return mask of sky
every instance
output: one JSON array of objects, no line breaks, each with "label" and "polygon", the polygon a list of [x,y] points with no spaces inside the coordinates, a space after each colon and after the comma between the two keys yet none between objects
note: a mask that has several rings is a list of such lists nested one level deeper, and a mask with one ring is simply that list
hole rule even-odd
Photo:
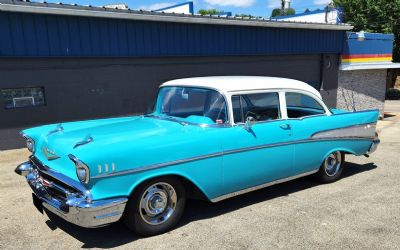
[{"label": "sky", "polygon": [[[256,16],[268,17],[271,15],[272,9],[280,7],[280,0],[193,0],[195,12],[196,12],[200,9],[215,9],[223,11],[230,11],[234,14],[250,14]],[[82,5],[102,6],[106,4],[125,3],[132,9],[154,10],[185,2],[185,0],[60,0],[47,0],[47,2],[53,2],[74,3]],[[295,9],[297,13],[303,13],[306,8],[313,10],[320,8],[324,8],[331,0],[291,0],[291,7]]]}]

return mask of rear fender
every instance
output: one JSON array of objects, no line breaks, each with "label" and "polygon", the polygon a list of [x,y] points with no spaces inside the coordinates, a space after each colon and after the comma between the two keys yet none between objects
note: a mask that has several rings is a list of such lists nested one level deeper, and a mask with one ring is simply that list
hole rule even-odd
[{"label": "rear fender", "polygon": [[337,117],[344,116],[342,117],[347,116],[354,117],[354,119],[350,119],[354,121],[354,124],[377,123],[379,116],[379,110],[375,109],[376,110],[369,110],[359,111],[347,112],[340,110],[332,110],[333,114],[331,116]]},{"label": "rear fender", "polygon": [[321,163],[331,154],[337,151],[339,151],[343,153],[348,154],[356,155],[356,152],[348,148],[346,148],[340,147],[342,148],[337,148],[333,149],[326,154],[321,161]]}]

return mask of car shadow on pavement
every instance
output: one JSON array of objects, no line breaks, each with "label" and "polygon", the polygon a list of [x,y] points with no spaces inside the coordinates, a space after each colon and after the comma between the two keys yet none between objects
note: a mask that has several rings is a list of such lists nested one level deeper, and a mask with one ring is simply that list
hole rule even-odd
[{"label": "car shadow on pavement", "polygon": [[[197,200],[188,200],[185,212],[178,226],[179,227],[183,226],[193,221],[210,218],[234,211],[247,206],[279,197],[286,196],[319,185],[312,177],[305,177],[299,179],[269,187],[223,201],[217,203],[213,203]],[[111,248],[120,246],[134,241],[140,238],[130,231],[122,222],[118,222],[105,227],[90,229],[82,228],[69,223],[48,212],[49,219],[46,223],[51,230],[61,229],[83,243],[82,248]],[[342,178],[346,178],[357,174],[378,168],[374,163],[358,164],[346,162],[344,170],[342,174]]]}]

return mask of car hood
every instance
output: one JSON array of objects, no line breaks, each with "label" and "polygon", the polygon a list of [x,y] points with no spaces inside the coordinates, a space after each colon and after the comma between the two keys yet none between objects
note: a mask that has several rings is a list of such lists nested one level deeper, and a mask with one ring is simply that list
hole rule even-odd
[{"label": "car hood", "polygon": [[103,153],[109,154],[114,151],[117,151],[119,146],[126,147],[133,144],[137,146],[143,144],[148,144],[149,142],[160,143],[160,139],[155,138],[163,138],[186,132],[187,128],[179,122],[161,119],[154,117],[137,116],[135,117],[129,117],[108,119],[73,122],[62,124],[55,124],[29,129],[21,132],[34,139],[35,143],[35,156],[47,166],[72,178],[77,179],[73,162],[69,158],[70,154],[78,158],[88,165],[92,168],[96,167],[100,163],[95,161]]},{"label": "car hood", "polygon": [[95,145],[103,147],[123,141],[130,140],[148,139],[152,137],[160,136],[167,133],[177,133],[182,132],[183,126],[176,122],[169,121],[148,117],[134,117],[130,118],[113,119],[109,121],[102,121],[94,122],[92,121],[67,124],[63,127],[63,131],[48,135],[45,138],[45,142],[49,145],[59,148],[62,147],[67,149],[72,152],[74,151],[78,151],[82,148]]}]

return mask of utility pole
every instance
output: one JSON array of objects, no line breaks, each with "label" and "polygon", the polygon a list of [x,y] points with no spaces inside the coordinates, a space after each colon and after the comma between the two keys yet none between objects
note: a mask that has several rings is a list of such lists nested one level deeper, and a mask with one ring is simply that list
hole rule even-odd
[{"label": "utility pole", "polygon": [[281,7],[280,14],[282,17],[285,13],[285,0],[281,0]]},{"label": "utility pole", "polygon": [[286,9],[289,9],[290,8],[291,0],[281,0],[281,4],[280,15],[285,15],[286,13]]}]

